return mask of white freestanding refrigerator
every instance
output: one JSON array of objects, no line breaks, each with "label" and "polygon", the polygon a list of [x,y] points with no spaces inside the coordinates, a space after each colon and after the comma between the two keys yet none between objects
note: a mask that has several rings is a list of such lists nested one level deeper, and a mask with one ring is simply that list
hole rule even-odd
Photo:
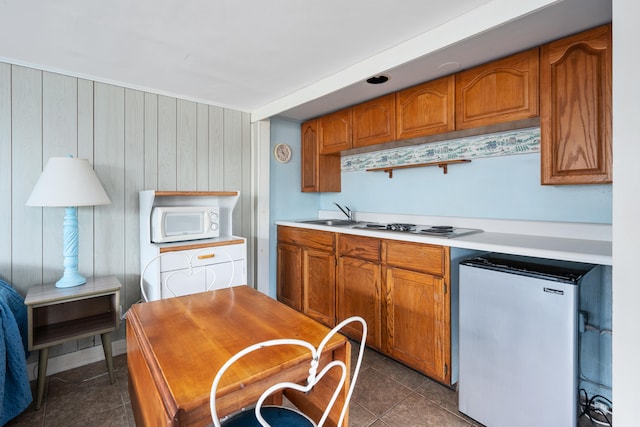
[{"label": "white freestanding refrigerator", "polygon": [[458,384],[459,410],[470,417],[489,427],[535,426],[560,427],[576,426],[577,418],[578,372],[577,350],[579,287],[586,281],[598,281],[596,274],[588,274],[592,266],[494,254],[463,261],[460,265],[459,296],[459,380]]}]

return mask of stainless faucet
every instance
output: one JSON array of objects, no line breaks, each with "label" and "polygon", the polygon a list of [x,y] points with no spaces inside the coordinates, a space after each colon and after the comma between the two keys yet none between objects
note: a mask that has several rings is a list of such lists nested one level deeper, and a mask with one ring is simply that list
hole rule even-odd
[{"label": "stainless faucet", "polygon": [[336,202],[334,202],[334,205],[336,205],[348,219],[348,220],[353,221],[352,214],[352,212],[345,204],[344,208]]}]

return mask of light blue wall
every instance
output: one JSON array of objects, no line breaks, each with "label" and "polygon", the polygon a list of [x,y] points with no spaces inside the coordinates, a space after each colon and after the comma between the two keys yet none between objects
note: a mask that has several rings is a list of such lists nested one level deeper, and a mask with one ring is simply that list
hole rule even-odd
[{"label": "light blue wall", "polygon": [[320,196],[316,193],[301,193],[300,123],[277,118],[271,120],[271,130],[270,135],[272,152],[276,144],[281,143],[289,144],[292,148],[292,159],[287,163],[280,163],[275,160],[273,154],[270,158],[270,278],[269,295],[276,297],[276,231],[275,220],[309,218],[316,217],[320,204]]},{"label": "light blue wall", "polygon": [[425,215],[551,221],[611,223],[612,213],[612,185],[540,186],[540,153],[474,159],[471,163],[449,165],[447,175],[438,166],[395,170],[391,179],[385,172],[342,172],[342,193],[321,194],[320,209],[334,209],[333,200],[346,205],[355,211]]},{"label": "light blue wall", "polygon": [[302,216],[315,215],[313,208],[334,210],[333,201],[349,206],[354,211],[424,215],[526,220],[601,223],[610,224],[612,216],[612,184],[594,185],[540,186],[540,153],[474,159],[471,163],[450,165],[446,175],[438,166],[395,170],[391,179],[387,173],[359,171],[342,173],[342,189],[341,193],[301,194],[300,189],[300,123],[274,118],[271,126],[272,145],[285,141],[294,148],[294,159],[287,165],[274,164],[277,175],[272,175],[272,188],[291,190],[284,201],[279,193],[272,194],[272,203],[277,204],[272,209],[272,219],[295,218],[289,214],[302,208]]}]

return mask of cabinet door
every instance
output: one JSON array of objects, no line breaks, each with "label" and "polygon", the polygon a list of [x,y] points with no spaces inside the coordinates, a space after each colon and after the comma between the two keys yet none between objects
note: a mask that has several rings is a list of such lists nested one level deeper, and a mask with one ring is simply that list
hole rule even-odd
[{"label": "cabinet door", "polygon": [[368,146],[396,140],[396,117],[395,92],[391,94],[362,103],[353,107],[353,113],[352,148]]},{"label": "cabinet door", "polygon": [[387,353],[397,359],[439,381],[446,383],[450,383],[450,304],[444,281],[441,277],[395,268],[385,268],[385,278],[384,282],[386,325],[384,346]]},{"label": "cabinet door", "polygon": [[318,127],[318,120],[315,119],[301,124],[301,172],[302,192],[337,192],[341,191],[341,165],[340,156],[336,154],[330,155],[321,155],[319,150]]},{"label": "cabinet door", "polygon": [[612,148],[611,133],[612,111],[612,81],[611,26],[606,25],[544,45],[541,49],[541,184],[587,184],[612,182]]},{"label": "cabinet door", "polygon": [[328,154],[335,153],[352,148],[352,109],[348,108],[327,115],[319,118],[319,128],[320,154]]},{"label": "cabinet door", "polygon": [[407,139],[453,131],[455,127],[455,119],[454,115],[455,107],[455,76],[451,75],[446,77],[424,83],[396,93],[397,131],[397,139]]},{"label": "cabinet door", "polygon": [[277,300],[299,311],[302,310],[302,248],[290,244],[278,243],[277,248]]},{"label": "cabinet door", "polygon": [[[338,322],[355,315],[363,317],[367,323],[368,327],[367,345],[377,349],[381,349],[381,294],[380,267],[379,263],[344,256],[340,256],[338,263],[338,275],[337,296]],[[353,338],[359,339],[361,333],[358,327],[344,328],[345,334]]]},{"label": "cabinet door", "polygon": [[335,326],[335,271],[336,265],[335,256],[333,253],[311,249],[304,249],[303,254],[303,312],[308,316],[326,325],[331,327]]},{"label": "cabinet door", "polygon": [[456,129],[466,129],[539,116],[538,101],[539,48],[529,50],[464,71],[456,74]]}]

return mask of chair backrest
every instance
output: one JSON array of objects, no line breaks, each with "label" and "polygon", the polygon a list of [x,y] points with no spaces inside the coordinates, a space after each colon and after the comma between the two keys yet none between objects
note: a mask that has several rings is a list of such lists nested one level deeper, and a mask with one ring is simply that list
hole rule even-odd
[{"label": "chair backrest", "polygon": [[[231,286],[235,276],[235,266],[234,261],[230,254],[222,248],[206,248],[196,251],[178,251],[161,253],[150,260],[141,271],[140,282],[141,299],[144,302],[218,289]],[[216,261],[212,262],[215,255]]]},{"label": "chair backrest", "polygon": [[362,336],[356,365],[351,377],[350,386],[343,405],[337,425],[342,426],[362,363],[367,334],[367,325],[365,320],[357,315],[342,321],[327,334],[317,348],[305,341],[297,339],[276,339],[257,343],[245,348],[227,360],[217,373],[213,381],[210,394],[210,406],[213,423],[215,427],[221,427],[221,423],[217,413],[216,402],[216,394],[218,385],[223,375],[228,368],[241,358],[252,352],[269,347],[288,345],[306,347],[310,352],[310,365],[309,374],[305,385],[288,382],[274,384],[262,393],[253,410],[260,425],[266,427],[270,426],[261,414],[261,409],[265,400],[276,391],[291,389],[303,392],[308,392],[332,369],[339,369],[341,373],[340,378],[317,426],[323,426],[331,411],[344,385],[348,374],[346,364],[339,360],[330,361],[318,374],[317,370],[320,358],[325,347],[329,340],[347,324],[358,322],[362,324]]}]

